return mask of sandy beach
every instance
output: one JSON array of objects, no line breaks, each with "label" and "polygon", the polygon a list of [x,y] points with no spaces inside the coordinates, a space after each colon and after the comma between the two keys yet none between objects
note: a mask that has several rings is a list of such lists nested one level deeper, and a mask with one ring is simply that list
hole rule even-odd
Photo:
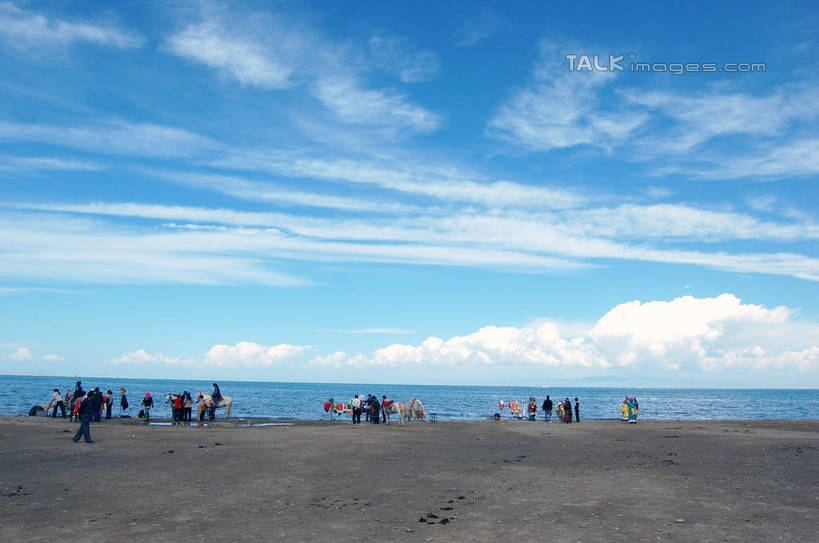
[{"label": "sandy beach", "polygon": [[571,424],[516,421],[427,423],[353,426],[348,422],[296,422],[291,426],[243,426],[241,419],[209,428],[149,426],[134,420],[91,424],[95,444],[70,442],[76,425],[57,418],[0,417],[0,498],[3,507],[0,534],[5,541],[103,540],[120,541],[503,541],[816,541],[819,512],[819,421],[641,422],[635,426],[615,421],[593,421]]}]

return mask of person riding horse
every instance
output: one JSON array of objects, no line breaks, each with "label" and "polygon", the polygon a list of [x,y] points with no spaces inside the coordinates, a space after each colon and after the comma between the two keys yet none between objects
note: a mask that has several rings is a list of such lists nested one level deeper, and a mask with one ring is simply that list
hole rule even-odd
[{"label": "person riding horse", "polygon": [[214,403],[217,404],[221,401],[222,397],[220,390],[220,389],[217,383],[213,383],[213,388],[214,386],[213,392],[211,395]]}]

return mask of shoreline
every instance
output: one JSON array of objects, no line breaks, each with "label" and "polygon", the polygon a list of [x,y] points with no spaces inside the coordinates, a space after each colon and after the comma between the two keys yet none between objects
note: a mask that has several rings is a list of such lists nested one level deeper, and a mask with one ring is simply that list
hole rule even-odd
[{"label": "shoreline", "polygon": [[642,421],[635,425],[610,421],[583,421],[579,424],[515,424],[529,421],[456,421],[378,425],[362,423],[268,419],[288,425],[242,427],[239,418],[207,427],[147,425],[135,419],[125,424],[91,424],[92,445],[69,441],[77,425],[54,424],[43,417],[1,416],[0,421],[0,496],[4,513],[0,535],[9,540],[43,541],[71,537],[169,541],[256,540],[331,541],[352,538],[365,541],[496,541],[507,538],[564,541],[716,541],[814,541],[819,507],[819,421]]}]

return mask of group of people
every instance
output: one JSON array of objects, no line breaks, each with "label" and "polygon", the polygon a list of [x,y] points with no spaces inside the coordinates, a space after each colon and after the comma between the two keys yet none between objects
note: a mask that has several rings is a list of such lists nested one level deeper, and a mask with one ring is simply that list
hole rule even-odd
[{"label": "group of people", "polygon": [[[174,394],[170,395],[170,400],[172,411],[172,419],[173,423],[178,424],[185,422],[190,422],[192,419],[192,413],[193,399],[188,391],[183,391],[183,394]],[[198,397],[198,401],[205,401],[201,393]],[[199,410],[203,416],[202,410]]]},{"label": "group of people", "polygon": [[[562,401],[559,400],[555,403],[548,394],[543,402],[542,407],[544,414],[544,420],[547,422],[551,421],[553,409],[556,411],[557,419],[565,423],[572,423],[573,415],[575,422],[580,422],[580,405],[578,396],[574,398],[574,403],[567,397]],[[530,409],[534,408],[530,413],[531,420],[535,420],[536,406],[532,400],[530,403]]]},{"label": "group of people", "polygon": [[[114,402],[114,394],[110,389],[103,393],[98,386],[85,392],[81,381],[77,381],[74,390],[70,389],[63,395],[58,388],[53,389],[51,400],[44,407],[47,413],[51,409],[51,417],[55,419],[59,410],[63,418],[70,417],[70,421],[78,421],[82,424],[72,439],[75,443],[84,438],[87,443],[93,443],[90,434],[90,422],[100,422],[103,416],[107,419],[111,419]],[[180,395],[173,395],[172,414],[174,423],[191,422],[193,400],[189,392],[185,391]],[[199,394],[197,401],[198,418],[201,424],[206,414],[213,420],[215,408],[222,397],[218,383],[213,383],[214,389],[210,400],[206,400],[203,394]],[[148,422],[154,402],[151,392],[146,392],[140,403],[141,408],[138,416]],[[127,412],[129,405],[125,388],[120,388],[120,418],[129,418]]]},{"label": "group of people", "polygon": [[381,402],[375,395],[368,394],[366,399],[357,395],[351,400],[352,418],[353,424],[360,424],[362,412],[365,414],[365,422],[370,422],[378,425],[383,419],[384,424],[389,422],[388,411],[394,402],[382,394]]},{"label": "group of people", "polygon": [[623,401],[621,406],[622,412],[622,420],[631,423],[636,423],[638,414],[639,404],[636,398],[627,396]]},{"label": "group of people", "polygon": [[[53,389],[51,400],[45,406],[46,411],[51,410],[51,417],[55,419],[59,410],[63,418],[70,417],[72,421],[79,420],[79,412],[81,403],[85,398],[89,399],[92,420],[99,422],[103,415],[108,419],[112,418],[113,393],[110,389],[103,393],[98,386],[88,391],[83,390],[82,381],[77,381],[74,390],[70,389],[63,395],[58,388]],[[127,407],[127,401],[123,393],[122,399]]]}]

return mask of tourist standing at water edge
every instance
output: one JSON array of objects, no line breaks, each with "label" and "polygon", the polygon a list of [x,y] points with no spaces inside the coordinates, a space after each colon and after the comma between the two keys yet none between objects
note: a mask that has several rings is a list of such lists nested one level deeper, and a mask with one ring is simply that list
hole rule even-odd
[{"label": "tourist standing at water edge", "polygon": [[191,421],[192,407],[192,397],[188,391],[183,391],[183,411],[184,409],[183,417],[183,421],[189,422]]},{"label": "tourist standing at water edge", "polygon": [[126,412],[129,406],[126,395],[126,389],[120,388],[121,397],[120,406],[121,410],[120,411],[120,417],[126,416]]},{"label": "tourist standing at water edge", "polygon": [[80,427],[77,431],[72,439],[76,444],[79,440],[82,436],[86,443],[94,443],[90,436],[90,423],[93,417],[93,410],[94,408],[92,399],[93,391],[88,392],[89,397],[78,399],[79,406],[77,411],[78,413],[78,417],[81,423]]},{"label": "tourist standing at water edge", "polygon": [[579,409],[579,401],[578,397],[575,397],[574,399],[575,405],[574,403],[575,418],[576,422],[580,422]]},{"label": "tourist standing at water edge", "polygon": [[153,406],[153,400],[151,396],[150,392],[146,392],[145,396],[142,401],[143,411],[144,411],[145,421],[148,422],[150,415],[150,410]]},{"label": "tourist standing at water edge", "polygon": [[105,409],[106,413],[105,418],[110,420],[111,418],[113,402],[113,395],[112,390],[108,389],[105,404]]},{"label": "tourist standing at water edge", "polygon": [[101,418],[102,409],[103,403],[103,399],[102,394],[99,387],[95,387],[94,392],[94,398],[93,403],[94,407],[93,420],[95,422],[100,422]]},{"label": "tourist standing at water edge", "polygon": [[572,406],[571,402],[567,396],[564,402],[564,421],[567,423],[572,423]]},{"label": "tourist standing at water edge", "polygon": [[371,422],[375,424],[379,424],[380,422],[379,413],[381,406],[376,396],[372,395],[370,401]]},{"label": "tourist standing at water edge", "polygon": [[53,392],[51,404],[52,404],[52,413],[51,417],[55,419],[58,407],[61,410],[62,418],[66,418],[66,413],[65,404],[62,395],[59,390],[55,388]]},{"label": "tourist standing at water edge", "polygon": [[361,421],[361,400],[357,394],[351,402],[352,408],[353,424],[359,424]]},{"label": "tourist standing at water edge", "polygon": [[551,400],[549,394],[543,402],[543,406],[545,421],[549,423],[552,413],[553,405],[553,401]]}]

